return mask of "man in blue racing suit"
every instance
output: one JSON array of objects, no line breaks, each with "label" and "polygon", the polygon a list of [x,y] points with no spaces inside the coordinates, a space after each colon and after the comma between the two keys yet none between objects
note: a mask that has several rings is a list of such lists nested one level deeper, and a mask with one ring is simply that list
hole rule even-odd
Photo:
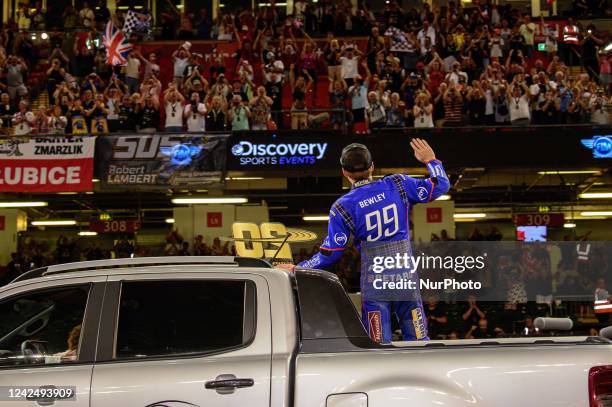
[{"label": "man in blue racing suit", "polygon": [[[328,228],[328,235],[321,246],[319,252],[310,259],[299,263],[297,267],[308,268],[326,269],[338,261],[349,242],[349,236],[353,235],[355,244],[358,249],[364,242],[409,242],[409,209],[413,204],[430,202],[449,190],[449,181],[441,162],[437,160],[431,147],[423,139],[414,139],[410,142],[416,158],[427,166],[429,179],[417,179],[401,174],[390,175],[373,182],[372,175],[374,168],[371,155],[366,146],[356,143],[349,145],[343,149],[341,160],[343,174],[352,185],[351,191],[337,200],[331,207]],[[426,320],[419,294],[414,301],[374,301],[362,297],[362,321],[372,339],[378,342],[387,343],[392,340],[391,315],[395,314],[399,321],[404,340],[428,340]]]}]

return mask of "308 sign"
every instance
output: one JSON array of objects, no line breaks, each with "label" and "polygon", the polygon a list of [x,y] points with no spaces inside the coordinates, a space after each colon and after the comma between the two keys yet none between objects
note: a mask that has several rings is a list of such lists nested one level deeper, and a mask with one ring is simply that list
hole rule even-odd
[{"label": "308 sign", "polygon": [[263,258],[270,258],[275,257],[279,259],[292,259],[292,253],[288,243],[283,244],[283,241],[287,235],[287,230],[284,224],[267,222],[260,225],[247,222],[235,222],[232,226],[232,232],[235,243],[236,251],[237,255],[242,257]]}]

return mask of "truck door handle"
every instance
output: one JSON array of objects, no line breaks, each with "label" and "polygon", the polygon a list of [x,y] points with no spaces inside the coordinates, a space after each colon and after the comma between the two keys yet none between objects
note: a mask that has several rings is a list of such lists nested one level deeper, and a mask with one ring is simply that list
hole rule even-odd
[{"label": "truck door handle", "polygon": [[205,382],[205,389],[212,389],[216,390],[220,394],[229,394],[234,393],[236,388],[252,387],[254,384],[254,380],[249,378],[236,378],[236,376],[232,374],[224,374],[216,377],[215,380]]}]

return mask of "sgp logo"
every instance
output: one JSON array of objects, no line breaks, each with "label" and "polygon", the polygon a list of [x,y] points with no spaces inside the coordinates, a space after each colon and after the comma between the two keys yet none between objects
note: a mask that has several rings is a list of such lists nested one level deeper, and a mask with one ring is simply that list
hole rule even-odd
[{"label": "sgp logo", "polygon": [[243,155],[244,151],[244,146],[241,144],[235,144],[231,149],[233,155],[235,156],[239,156]]},{"label": "sgp logo", "polygon": [[419,187],[417,190],[417,195],[420,201],[426,201],[429,195],[427,189],[424,187]]},{"label": "sgp logo", "polygon": [[334,241],[337,245],[341,246],[345,246],[347,244],[348,240],[348,238],[346,234],[344,233],[336,233],[334,236]]}]

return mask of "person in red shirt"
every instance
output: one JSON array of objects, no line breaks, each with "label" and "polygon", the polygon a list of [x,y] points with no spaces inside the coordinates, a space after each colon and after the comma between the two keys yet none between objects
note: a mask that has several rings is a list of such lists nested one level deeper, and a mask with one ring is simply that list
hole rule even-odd
[{"label": "person in red shirt", "polygon": [[440,84],[444,81],[446,74],[443,68],[443,62],[437,53],[438,52],[433,52],[433,58],[431,62],[427,65],[426,70],[428,74],[427,76],[429,80],[427,85],[428,90],[434,99],[438,95],[439,91]]}]

